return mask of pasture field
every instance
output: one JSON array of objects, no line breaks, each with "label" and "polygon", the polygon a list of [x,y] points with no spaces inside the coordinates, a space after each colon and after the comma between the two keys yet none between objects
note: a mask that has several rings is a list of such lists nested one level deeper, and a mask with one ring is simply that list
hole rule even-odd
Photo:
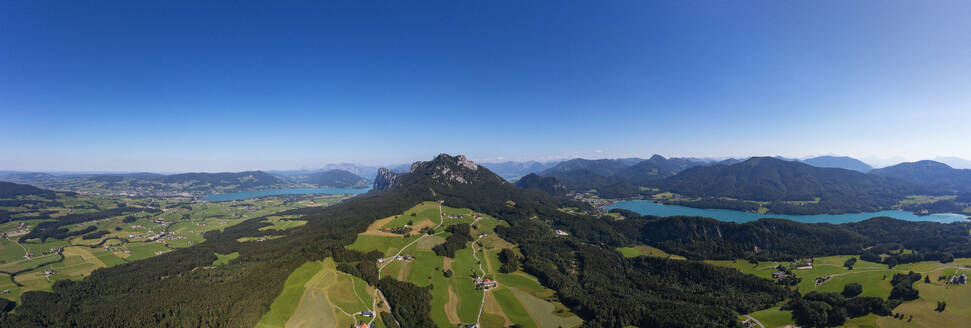
[{"label": "pasture field", "polygon": [[[908,317],[913,315],[912,321],[894,319],[892,316],[876,318],[876,322],[879,327],[958,327],[967,326],[971,319],[971,286],[965,285],[947,285],[936,280],[936,273],[931,275],[931,283],[918,282],[913,285],[919,292],[919,299],[905,303],[897,307],[893,312],[903,314]],[[942,312],[935,311],[938,301],[946,301],[946,309]],[[971,269],[963,268],[959,270],[951,270],[946,274],[951,274],[956,271],[966,274],[971,274]]]},{"label": "pasture field", "polygon": [[[947,285],[937,280],[939,276],[946,276],[958,273],[971,274],[971,258],[960,258],[950,263],[944,263],[929,261],[897,265],[890,270],[887,265],[859,260],[851,271],[841,265],[851,256],[828,256],[814,259],[815,264],[812,269],[792,270],[802,280],[797,287],[802,294],[812,291],[840,293],[846,284],[859,282],[863,287],[862,295],[887,299],[892,288],[890,281],[894,274],[913,271],[930,277],[930,283],[925,283],[923,279],[914,283],[914,287],[920,292],[918,300],[904,302],[893,311],[908,316],[913,315],[912,321],[900,320],[890,316],[882,317],[871,314],[863,317],[849,318],[843,327],[957,327],[971,321],[971,288],[965,285]],[[740,259],[735,261],[705,261],[715,265],[735,268],[741,272],[769,279],[778,264],[786,265],[791,262],[761,262],[755,265]],[[776,307],[749,314],[770,328],[793,324],[791,312]],[[939,300],[947,302],[947,309],[943,312],[934,311]],[[830,274],[832,278],[817,286],[814,278]]]},{"label": "pasture field", "polygon": [[320,271],[323,266],[322,262],[307,262],[293,271],[285,282],[284,287],[281,293],[270,305],[270,309],[261,319],[255,326],[259,328],[285,327],[288,320],[292,317],[296,310],[306,289],[305,284],[315,275]]},{"label": "pasture field", "polygon": [[218,258],[213,262],[212,266],[218,266],[227,264],[233,260],[239,257],[239,252],[234,252],[226,255],[217,253],[213,254]]},{"label": "pasture field", "polygon": [[[115,196],[61,195],[55,205],[35,207],[31,206],[17,207],[15,217],[24,219],[0,224],[0,233],[14,234],[8,238],[0,238],[0,271],[19,272],[13,279],[25,285],[19,288],[10,282],[10,292],[0,297],[17,300],[22,292],[30,290],[47,290],[54,281],[62,279],[81,279],[97,268],[114,266],[151,257],[180,248],[190,247],[204,241],[203,233],[214,230],[221,230],[247,220],[301,207],[330,205],[348,198],[348,196],[310,195],[298,200],[282,197],[268,197],[230,202],[198,202],[188,198],[139,198]],[[70,214],[90,213],[118,208],[124,206],[159,210],[157,213],[137,210],[96,220],[61,226],[70,232],[88,230],[105,232],[101,237],[85,239],[79,234],[62,239],[54,238],[19,241],[22,235],[15,234],[22,222],[30,229],[42,222],[56,221],[59,217]],[[267,217],[271,225],[268,229],[296,229],[306,223],[291,217]],[[53,269],[56,273],[48,277],[43,275],[44,269]],[[10,281],[9,275],[5,274],[0,280]],[[24,258],[27,252],[34,254],[31,259]],[[63,251],[63,261],[57,253]]]},{"label": "pasture field", "polygon": [[[792,314],[790,311],[784,311],[780,309],[781,305],[775,307],[750,313],[749,315],[759,321],[767,328],[772,328],[783,327],[793,323]],[[740,317],[740,320],[744,320],[744,317]]]},{"label": "pasture field", "polygon": [[[374,292],[363,280],[336,270],[336,264],[331,257],[321,261],[305,263],[291,274],[284,286],[284,290],[271,305],[271,309],[260,321],[256,327],[348,327],[362,323],[369,322],[370,318],[360,316],[360,312],[370,310],[373,300],[372,296]],[[377,327],[384,327],[380,320],[375,320]]]},{"label": "pasture field", "polygon": [[627,247],[620,247],[616,249],[626,257],[629,258],[640,256],[644,256],[653,257],[674,259],[681,260],[685,260],[684,256],[676,255],[672,255],[665,252],[664,251],[654,247],[646,245],[637,245],[639,246]]},{"label": "pasture field", "polygon": [[575,316],[561,316],[556,313],[556,306],[545,300],[537,297],[520,289],[512,288],[512,292],[533,318],[540,328],[575,327],[582,324],[582,320]]},{"label": "pasture field", "polygon": [[265,220],[273,224],[271,225],[260,228],[261,231],[270,230],[285,230],[294,228],[302,226],[308,222],[305,220],[295,220],[300,216],[288,216],[284,217],[280,216],[271,216]]}]

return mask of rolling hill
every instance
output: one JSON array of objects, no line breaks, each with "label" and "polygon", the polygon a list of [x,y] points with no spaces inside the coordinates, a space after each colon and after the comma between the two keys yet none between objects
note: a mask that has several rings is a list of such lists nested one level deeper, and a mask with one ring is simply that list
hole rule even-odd
[{"label": "rolling hill", "polygon": [[566,187],[554,177],[543,177],[532,173],[525,176],[518,180],[515,184],[517,187],[525,189],[537,189],[556,196],[565,195],[568,191]]},{"label": "rolling hill", "polygon": [[971,169],[955,169],[943,163],[927,160],[923,161],[904,163],[884,168],[874,170],[870,173],[877,175],[898,178],[917,184],[939,186],[955,192],[971,192]]},{"label": "rolling hill", "polygon": [[15,198],[21,196],[36,196],[50,199],[55,197],[55,192],[38,188],[30,185],[0,181],[0,198]]},{"label": "rolling hill", "polygon": [[728,198],[784,204],[784,202],[803,202],[802,206],[827,211],[865,211],[888,208],[907,196],[913,194],[927,193],[931,191],[896,178],[873,175],[837,168],[819,168],[806,164],[767,157],[755,157],[738,164],[728,165],[698,166],[652,184],[663,190],[693,197],[711,198]]}]

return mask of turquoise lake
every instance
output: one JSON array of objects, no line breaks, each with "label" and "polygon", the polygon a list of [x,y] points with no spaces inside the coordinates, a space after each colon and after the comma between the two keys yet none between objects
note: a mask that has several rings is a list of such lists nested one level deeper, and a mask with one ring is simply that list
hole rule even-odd
[{"label": "turquoise lake", "polygon": [[220,201],[228,201],[241,200],[259,197],[281,195],[319,194],[330,194],[334,195],[353,194],[357,194],[366,193],[371,188],[352,189],[346,188],[291,188],[287,189],[277,189],[243,192],[219,194],[214,194],[203,197],[202,200],[219,202]]},{"label": "turquoise lake", "polygon": [[945,223],[963,221],[967,220],[967,216],[956,214],[935,214],[923,216],[919,216],[911,212],[892,210],[873,212],[842,214],[800,215],[760,214],[740,211],[719,209],[700,209],[675,205],[665,205],[643,200],[618,202],[605,208],[610,209],[617,208],[630,210],[643,215],[652,215],[661,217],[676,216],[696,216],[713,218],[718,220],[741,223],[753,221],[763,218],[777,218],[806,223],[831,223],[836,224],[862,221],[870,218],[884,216],[909,221],[928,221]]}]

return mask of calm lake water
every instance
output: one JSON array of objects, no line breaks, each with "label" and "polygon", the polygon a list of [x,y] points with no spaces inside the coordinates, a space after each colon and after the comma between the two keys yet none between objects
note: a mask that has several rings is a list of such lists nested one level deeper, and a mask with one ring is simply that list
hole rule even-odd
[{"label": "calm lake water", "polygon": [[844,214],[798,215],[763,214],[751,213],[740,211],[720,209],[700,209],[675,205],[665,205],[643,200],[618,202],[605,208],[610,209],[617,208],[630,210],[645,215],[651,215],[663,217],[674,216],[693,216],[708,217],[723,221],[742,223],[757,220],[761,218],[777,218],[806,223],[831,223],[835,224],[862,221],[870,218],[883,216],[910,221],[929,221],[947,223],[967,220],[967,216],[955,214],[935,214],[924,216],[919,216],[910,212],[891,210],[875,212]]},{"label": "calm lake water", "polygon": [[226,201],[241,200],[259,197],[279,195],[319,194],[331,194],[335,195],[352,194],[357,194],[366,193],[371,188],[354,189],[344,188],[291,188],[289,189],[277,189],[243,192],[219,194],[214,194],[206,196],[201,200],[210,201]]}]

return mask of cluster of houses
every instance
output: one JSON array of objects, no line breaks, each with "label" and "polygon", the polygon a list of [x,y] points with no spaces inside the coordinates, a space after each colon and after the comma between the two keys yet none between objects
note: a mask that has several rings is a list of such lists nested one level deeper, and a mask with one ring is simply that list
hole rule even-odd
[{"label": "cluster of houses", "polygon": [[14,237],[24,235],[29,233],[30,231],[30,227],[23,222],[21,222],[17,230],[14,230],[9,232],[3,233],[2,238]]},{"label": "cluster of houses", "polygon": [[557,230],[554,230],[555,234],[559,236],[567,236],[570,234],[565,231],[559,229],[555,229]]},{"label": "cluster of houses", "polygon": [[8,289],[4,290],[0,290],[0,295],[9,294],[10,292],[10,290]]},{"label": "cluster of houses", "polygon": [[780,271],[772,273],[772,278],[775,279],[782,279],[788,277],[788,274],[784,272]]},{"label": "cluster of houses", "polygon": [[44,271],[44,275],[45,277],[49,277],[55,274],[54,270],[48,269]]},{"label": "cluster of houses", "polygon": [[352,328],[375,328],[376,326],[376,324],[372,323],[363,323],[361,324],[356,326],[352,326]]},{"label": "cluster of houses", "polygon": [[803,269],[812,269],[813,267],[813,260],[812,258],[808,258],[801,261],[797,264],[796,269],[802,270]]},{"label": "cluster of houses", "polygon": [[395,259],[399,261],[410,261],[415,259],[412,255],[408,254],[405,254],[401,255],[397,255]]},{"label": "cluster of houses", "polygon": [[[409,254],[404,254],[402,255],[398,255],[392,258],[390,260],[407,261],[411,261],[416,259],[411,255]],[[378,258],[380,259],[377,259],[377,263],[382,263],[389,260],[389,259],[382,258]]]},{"label": "cluster of houses", "polygon": [[126,254],[130,254],[130,251],[126,249],[121,249],[117,250],[107,245],[105,245],[104,244],[103,249],[107,251],[117,252],[121,252]]},{"label": "cluster of houses", "polygon": [[497,282],[488,278],[476,277],[474,281],[476,288],[476,289],[487,290],[497,287]]},{"label": "cluster of houses", "polygon": [[159,239],[165,237],[166,233],[166,232],[163,231],[148,237],[149,242],[150,241],[154,241]]},{"label": "cluster of houses", "polygon": [[961,274],[959,275],[955,275],[951,277],[951,283],[954,284],[966,284],[967,278],[966,274]]},{"label": "cluster of houses", "polygon": [[63,249],[63,247],[59,248],[51,248],[42,252],[45,255],[52,254],[56,254],[60,253]]}]

